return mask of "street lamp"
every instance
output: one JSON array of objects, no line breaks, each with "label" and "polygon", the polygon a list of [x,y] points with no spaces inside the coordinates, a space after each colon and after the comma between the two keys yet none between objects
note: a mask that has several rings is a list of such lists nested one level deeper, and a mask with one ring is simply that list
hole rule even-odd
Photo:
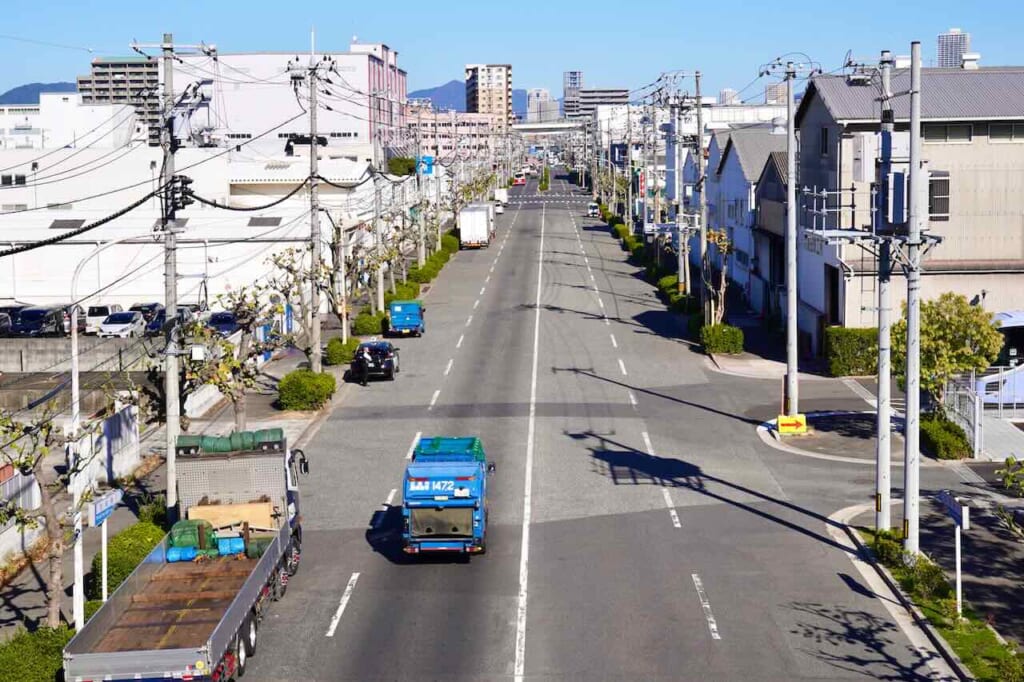
[{"label": "street lamp", "polygon": [[[80,509],[82,484],[79,480],[78,462],[80,435],[80,376],[77,323],[78,313],[77,286],[78,279],[86,263],[103,251],[122,242],[154,236],[159,237],[164,233],[150,231],[143,233],[129,236],[110,241],[98,246],[81,260],[74,271],[71,283],[70,333],[71,341],[71,389],[72,393],[71,408],[71,479],[69,483],[73,498],[72,509],[74,513],[74,562],[73,615],[76,629],[81,630],[84,624],[84,571],[82,514]],[[172,499],[170,493],[176,481],[168,477],[168,499]],[[166,454],[169,460],[174,458],[173,448]]]}]

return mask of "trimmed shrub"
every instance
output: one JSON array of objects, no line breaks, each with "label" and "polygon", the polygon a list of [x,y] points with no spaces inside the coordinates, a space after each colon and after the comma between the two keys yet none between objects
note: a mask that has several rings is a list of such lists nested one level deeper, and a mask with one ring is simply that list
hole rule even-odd
[{"label": "trimmed shrub", "polygon": [[917,556],[909,572],[910,590],[918,596],[925,599],[942,598],[949,596],[951,592],[951,587],[941,567],[922,556]]},{"label": "trimmed shrub", "polygon": [[677,292],[678,286],[678,276],[674,274],[670,274],[662,277],[657,280],[657,286],[660,291],[667,296],[673,292]]},{"label": "trimmed shrub", "polygon": [[30,633],[20,628],[9,640],[0,644],[0,668],[4,675],[3,679],[12,682],[51,682],[57,678],[63,663],[63,649],[75,632],[63,624],[55,629],[42,628]]},{"label": "trimmed shrub", "polygon": [[441,250],[452,254],[458,251],[460,246],[460,242],[459,237],[449,233],[442,236],[441,243]]},{"label": "trimmed shrub", "polygon": [[868,375],[877,374],[877,328],[859,328],[827,327],[825,331],[824,346],[831,376]]},{"label": "trimmed shrub", "polygon": [[629,234],[629,230],[623,223],[619,222],[614,224],[613,227],[614,232],[618,239],[625,241]]},{"label": "trimmed shrub", "polygon": [[941,416],[934,415],[923,415],[920,422],[920,430],[921,444],[924,450],[936,458],[946,460],[955,460],[969,457],[972,453],[972,448],[962,428],[958,425]]},{"label": "trimmed shrub", "polygon": [[693,296],[675,294],[670,295],[669,308],[674,312],[690,315],[699,319],[703,315],[697,315],[700,311],[700,304],[698,299]]},{"label": "trimmed shrub", "polygon": [[337,336],[329,340],[327,344],[327,348],[323,358],[325,365],[332,366],[342,365],[350,363],[359,344],[359,340],[355,338],[350,337],[348,341],[344,343]]},{"label": "trimmed shrub", "polygon": [[401,282],[396,285],[397,294],[395,296],[395,300],[414,300],[418,298],[420,294],[420,284],[412,281],[407,281],[405,282]]},{"label": "trimmed shrub", "polygon": [[306,369],[299,369],[291,372],[281,379],[278,386],[279,396],[278,401],[283,410],[312,410],[319,409],[328,401],[335,391],[336,387],[336,381],[333,375],[328,373],[322,373],[318,374]]},{"label": "trimmed shrub", "polygon": [[382,311],[372,315],[368,310],[364,310],[355,317],[352,323],[352,333],[357,336],[377,335],[383,333],[386,323],[386,314]]},{"label": "trimmed shrub", "polygon": [[[109,539],[108,544],[108,590],[111,595],[162,539],[166,533],[161,527],[147,522],[138,522],[126,528]],[[97,554],[93,559],[89,579],[86,586],[86,599],[100,599],[102,595],[102,574],[101,555]]]},{"label": "trimmed shrub", "polygon": [[151,496],[146,495],[140,503],[138,513],[138,521],[152,524],[168,531],[170,526],[168,519],[165,495],[161,495]]},{"label": "trimmed shrub", "polygon": [[703,326],[700,331],[701,342],[706,352],[711,353],[736,354],[743,353],[743,331],[738,328],[724,323],[719,324]]},{"label": "trimmed shrub", "polygon": [[890,566],[895,566],[902,565],[904,551],[899,541],[891,533],[884,532],[876,534],[871,546],[878,559],[883,565]]},{"label": "trimmed shrub", "polygon": [[428,283],[436,276],[436,272],[434,272],[427,262],[422,269],[415,266],[410,268],[408,272],[408,280],[415,283],[420,284]]},{"label": "trimmed shrub", "polygon": [[646,247],[641,243],[635,243],[630,250],[630,257],[633,262],[638,265],[643,263],[646,258]]}]

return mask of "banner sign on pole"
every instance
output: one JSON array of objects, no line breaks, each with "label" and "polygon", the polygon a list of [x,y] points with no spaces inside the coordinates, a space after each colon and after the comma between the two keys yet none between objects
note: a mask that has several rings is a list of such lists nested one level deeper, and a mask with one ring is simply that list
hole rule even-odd
[{"label": "banner sign on pole", "polygon": [[123,491],[119,489],[115,489],[108,492],[87,504],[87,519],[90,526],[96,527],[103,523],[113,512],[123,499]]}]

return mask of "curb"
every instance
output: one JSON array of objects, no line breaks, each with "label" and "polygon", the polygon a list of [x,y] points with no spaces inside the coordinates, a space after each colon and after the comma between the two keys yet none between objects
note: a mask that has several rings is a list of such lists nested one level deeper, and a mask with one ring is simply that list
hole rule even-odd
[{"label": "curb", "polygon": [[[906,595],[885,566],[877,562],[873,551],[864,544],[859,535],[850,524],[844,521],[837,521],[857,548],[859,557],[871,565],[890,590],[899,600],[901,604],[911,615],[915,623],[923,632],[961,682],[969,682],[976,679],[955,652],[921,612]],[[871,505],[860,505],[869,509]]]}]

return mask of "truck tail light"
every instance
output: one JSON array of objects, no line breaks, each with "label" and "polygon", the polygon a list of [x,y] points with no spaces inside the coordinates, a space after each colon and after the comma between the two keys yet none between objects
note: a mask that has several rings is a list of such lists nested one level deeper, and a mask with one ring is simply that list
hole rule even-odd
[{"label": "truck tail light", "polygon": [[425,482],[429,480],[428,478],[424,477],[415,477],[409,476],[411,477],[407,477],[407,481],[410,482]]},{"label": "truck tail light", "polygon": [[458,476],[454,479],[457,481],[472,481],[476,479],[476,475],[471,475],[469,476]]}]

